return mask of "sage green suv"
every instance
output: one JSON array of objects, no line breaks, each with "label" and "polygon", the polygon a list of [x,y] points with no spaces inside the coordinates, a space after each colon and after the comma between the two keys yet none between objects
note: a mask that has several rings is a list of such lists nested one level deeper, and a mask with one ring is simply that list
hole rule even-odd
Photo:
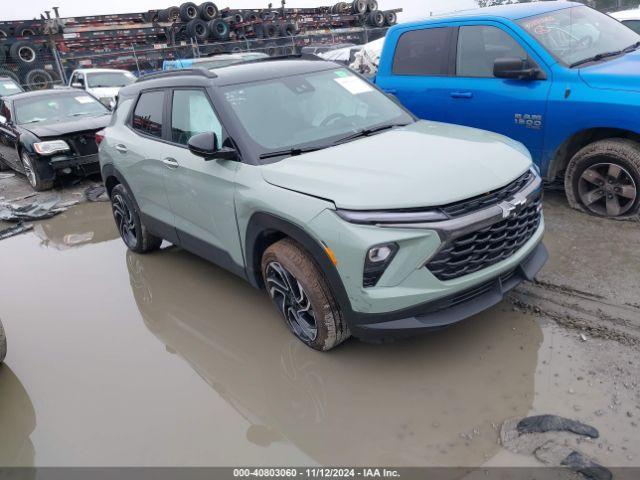
[{"label": "sage green suv", "polygon": [[524,146],[497,134],[464,127],[421,121],[361,77],[334,63],[299,59],[280,59],[239,65],[214,70],[186,70],[149,75],[122,89],[110,126],[97,136],[102,174],[112,203],[114,217],[125,244],[136,253],[158,251],[164,239],[227,269],[266,290],[295,336],[314,349],[329,350],[351,336],[372,340],[409,335],[450,325],[498,303],[505,293],[523,281],[532,279],[548,258],[542,242],[541,181]]}]

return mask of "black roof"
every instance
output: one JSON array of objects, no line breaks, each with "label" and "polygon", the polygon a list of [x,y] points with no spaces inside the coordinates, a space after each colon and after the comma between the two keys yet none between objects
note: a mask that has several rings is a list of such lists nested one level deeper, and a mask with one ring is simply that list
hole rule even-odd
[{"label": "black roof", "polygon": [[344,68],[335,63],[321,60],[308,60],[297,58],[288,58],[265,61],[253,61],[217,68],[212,72],[201,69],[169,71],[142,77],[135,83],[122,88],[119,93],[120,97],[134,95],[139,91],[143,89],[193,85],[204,86],[208,85],[219,86],[224,86],[250,82],[260,81],[289,76],[335,69]]}]

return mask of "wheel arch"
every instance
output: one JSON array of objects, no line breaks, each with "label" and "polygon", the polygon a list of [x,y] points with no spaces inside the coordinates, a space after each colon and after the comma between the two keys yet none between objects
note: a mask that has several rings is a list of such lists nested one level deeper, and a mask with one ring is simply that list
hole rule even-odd
[{"label": "wheel arch", "polygon": [[561,146],[557,149],[548,169],[547,180],[554,180],[560,173],[566,169],[569,163],[576,153],[586,146],[592,143],[603,140],[617,138],[629,139],[640,143],[640,133],[625,129],[617,128],[597,127],[579,131],[575,133],[561,144]]},{"label": "wheel arch", "polygon": [[260,212],[252,214],[247,227],[245,239],[245,257],[247,278],[253,286],[260,289],[264,288],[261,269],[261,263],[263,254],[269,246],[284,238],[290,238],[297,242],[308,251],[324,276],[334,297],[341,309],[346,319],[350,318],[351,306],[347,293],[336,267],[327,255],[324,245],[314,238],[301,227],[290,221],[269,213]]}]

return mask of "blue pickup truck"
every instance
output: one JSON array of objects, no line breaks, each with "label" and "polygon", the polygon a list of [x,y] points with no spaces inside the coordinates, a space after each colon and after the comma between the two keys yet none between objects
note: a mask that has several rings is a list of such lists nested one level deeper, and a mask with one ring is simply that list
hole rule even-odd
[{"label": "blue pickup truck", "polygon": [[522,142],[527,148],[547,181],[562,180],[571,206],[596,215],[622,218],[637,215],[640,208],[640,127],[640,36],[614,19],[579,3],[552,1],[485,8],[394,26],[388,33],[374,82],[385,91],[394,95],[419,118],[466,125],[497,132]]}]

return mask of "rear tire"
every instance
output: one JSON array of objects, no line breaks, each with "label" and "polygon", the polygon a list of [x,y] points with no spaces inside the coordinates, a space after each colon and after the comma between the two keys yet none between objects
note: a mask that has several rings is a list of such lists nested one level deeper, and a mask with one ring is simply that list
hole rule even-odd
[{"label": "rear tire", "polygon": [[293,240],[286,238],[270,246],[265,252],[262,259],[262,274],[267,292],[283,317],[290,330],[304,343],[314,349],[322,351],[331,350],[350,337],[349,329],[321,271],[308,252]]},{"label": "rear tire", "polygon": [[135,206],[136,204],[132,195],[122,184],[118,184],[112,189],[110,197],[111,198],[112,210],[115,222],[122,239],[129,249],[140,254],[149,253],[158,250],[162,243],[162,239],[150,233],[143,223]]},{"label": "rear tire", "polygon": [[599,141],[588,145],[575,154],[569,163],[565,176],[565,188],[568,201],[571,207],[590,214],[605,217],[622,219],[637,216],[640,209],[640,145],[633,140],[617,138]]}]

